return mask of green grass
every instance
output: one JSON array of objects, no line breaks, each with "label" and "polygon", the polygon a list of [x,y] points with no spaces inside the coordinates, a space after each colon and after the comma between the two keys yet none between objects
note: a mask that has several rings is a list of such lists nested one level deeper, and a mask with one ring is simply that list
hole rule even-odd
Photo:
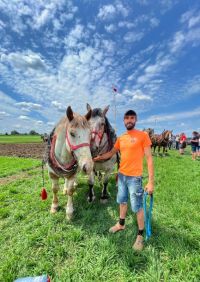
[{"label": "green grass", "polygon": [[0,156],[0,178],[12,175],[22,171],[30,170],[31,168],[38,167],[40,164],[41,166],[41,161],[34,159],[27,158],[9,157]]},{"label": "green grass", "polygon": [[0,135],[0,143],[14,143],[12,144],[21,143],[41,143],[42,141],[41,137],[36,135],[37,136],[31,135]]},{"label": "green grass", "polygon": [[[49,212],[52,196],[49,180],[46,184],[49,196],[47,201],[41,201],[39,195],[41,187],[41,177],[37,174],[25,180],[19,180],[2,187],[0,194],[0,281],[9,282],[18,277],[40,275],[44,273],[49,274],[52,280],[57,282],[76,281],[148,281],[152,282],[163,281],[170,282],[181,281],[200,281],[200,245],[199,241],[200,225],[199,201],[200,197],[200,161],[192,161],[189,153],[184,156],[179,156],[177,152],[170,152],[170,156],[164,158],[154,157],[156,178],[155,197],[153,216],[153,235],[142,253],[135,253],[131,247],[136,235],[136,224],[135,217],[129,209],[125,231],[112,235],[108,233],[108,229],[118,220],[118,206],[115,201],[116,190],[113,178],[109,185],[111,198],[107,205],[99,204],[100,188],[96,183],[96,202],[92,204],[87,203],[86,198],[87,185],[85,179],[79,179],[79,185],[74,197],[75,216],[71,222],[66,222],[64,206],[67,200],[60,190],[60,209],[58,213],[51,216]],[[144,176],[144,184],[146,181],[146,170]],[[48,179],[46,174],[44,179]]]}]

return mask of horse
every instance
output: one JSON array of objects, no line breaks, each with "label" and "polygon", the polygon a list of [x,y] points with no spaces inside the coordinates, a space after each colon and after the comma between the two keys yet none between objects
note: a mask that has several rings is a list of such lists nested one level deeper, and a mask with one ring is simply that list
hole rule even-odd
[{"label": "horse", "polygon": [[146,128],[148,129],[143,129],[144,132],[148,133],[148,134],[150,138],[151,140],[151,138],[154,134],[154,129],[152,128]]},{"label": "horse", "polygon": [[[91,130],[91,153],[93,158],[99,155],[107,152],[111,150],[117,138],[114,130],[108,120],[106,114],[109,109],[109,105],[103,109],[97,108],[92,109],[88,103],[87,105],[87,110],[92,112],[91,117],[89,121]],[[110,175],[113,171],[115,164],[118,160],[118,155],[114,155],[110,160],[94,162],[94,173],[90,175],[89,180],[89,186],[88,201],[91,202],[95,199],[94,191],[93,186],[94,188],[95,175],[99,177],[99,180],[102,180],[103,184],[100,200],[102,203],[106,203],[109,197],[108,190],[107,192],[107,187]]]},{"label": "horse", "polygon": [[154,154],[157,146],[158,148],[158,153],[160,153],[160,148],[163,147],[163,153],[164,155],[167,150],[169,140],[171,137],[172,133],[173,132],[169,130],[165,130],[160,134],[154,134],[151,136],[152,146],[154,150]]},{"label": "horse", "polygon": [[73,194],[75,189],[74,180],[75,182],[75,177],[78,171],[81,170],[86,174],[89,175],[93,172],[93,162],[90,149],[90,133],[89,120],[91,117],[92,110],[89,110],[85,117],[73,112],[72,108],[69,105],[66,111],[66,116],[61,119],[51,133],[50,138],[48,154],[47,165],[49,176],[52,182],[53,198],[50,213],[56,213],[58,208],[58,198],[57,194],[59,189],[59,178],[61,177],[65,179],[63,194],[68,195],[66,210],[66,215],[68,219],[72,218],[74,209],[73,206]]}]

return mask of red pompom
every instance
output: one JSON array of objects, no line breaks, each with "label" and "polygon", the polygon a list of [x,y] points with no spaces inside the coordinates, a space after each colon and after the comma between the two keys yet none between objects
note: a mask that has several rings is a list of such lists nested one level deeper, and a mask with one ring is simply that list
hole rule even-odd
[{"label": "red pompom", "polygon": [[41,199],[44,200],[46,200],[48,195],[47,196],[47,192],[45,188],[42,188],[41,194],[39,195],[41,195]]}]

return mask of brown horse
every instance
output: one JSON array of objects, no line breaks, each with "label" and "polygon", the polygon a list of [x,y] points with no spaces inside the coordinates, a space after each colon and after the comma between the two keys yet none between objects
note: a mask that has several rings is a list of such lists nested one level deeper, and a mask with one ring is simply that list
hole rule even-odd
[{"label": "brown horse", "polygon": [[161,134],[154,134],[150,137],[152,142],[152,146],[155,154],[156,147],[158,147],[158,153],[160,153],[160,148],[163,147],[163,153],[164,155],[167,150],[168,144],[172,134],[172,131],[168,130],[164,130]]},{"label": "brown horse", "polygon": [[59,178],[61,177],[65,179],[64,190],[64,194],[68,194],[68,199],[66,209],[66,214],[68,219],[72,218],[73,212],[73,202],[72,198],[74,191],[74,186],[75,178],[76,174],[79,169],[85,173],[90,176],[93,170],[93,163],[90,148],[90,139],[91,133],[89,125],[89,120],[91,116],[91,110],[84,116],[74,113],[69,105],[66,112],[66,116],[61,119],[58,123],[54,129],[51,134],[51,138],[49,146],[48,155],[48,169],[50,178],[52,182],[53,198],[51,209],[51,213],[55,213],[58,208],[58,198],[57,194],[59,189]]}]

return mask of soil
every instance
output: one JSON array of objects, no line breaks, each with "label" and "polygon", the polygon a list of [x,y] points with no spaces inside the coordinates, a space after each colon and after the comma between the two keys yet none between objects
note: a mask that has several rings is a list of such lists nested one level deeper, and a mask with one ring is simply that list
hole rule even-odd
[{"label": "soil", "polygon": [[30,143],[25,144],[0,144],[0,156],[12,156],[29,158],[33,158],[42,159],[45,151],[45,144],[43,143]]}]

